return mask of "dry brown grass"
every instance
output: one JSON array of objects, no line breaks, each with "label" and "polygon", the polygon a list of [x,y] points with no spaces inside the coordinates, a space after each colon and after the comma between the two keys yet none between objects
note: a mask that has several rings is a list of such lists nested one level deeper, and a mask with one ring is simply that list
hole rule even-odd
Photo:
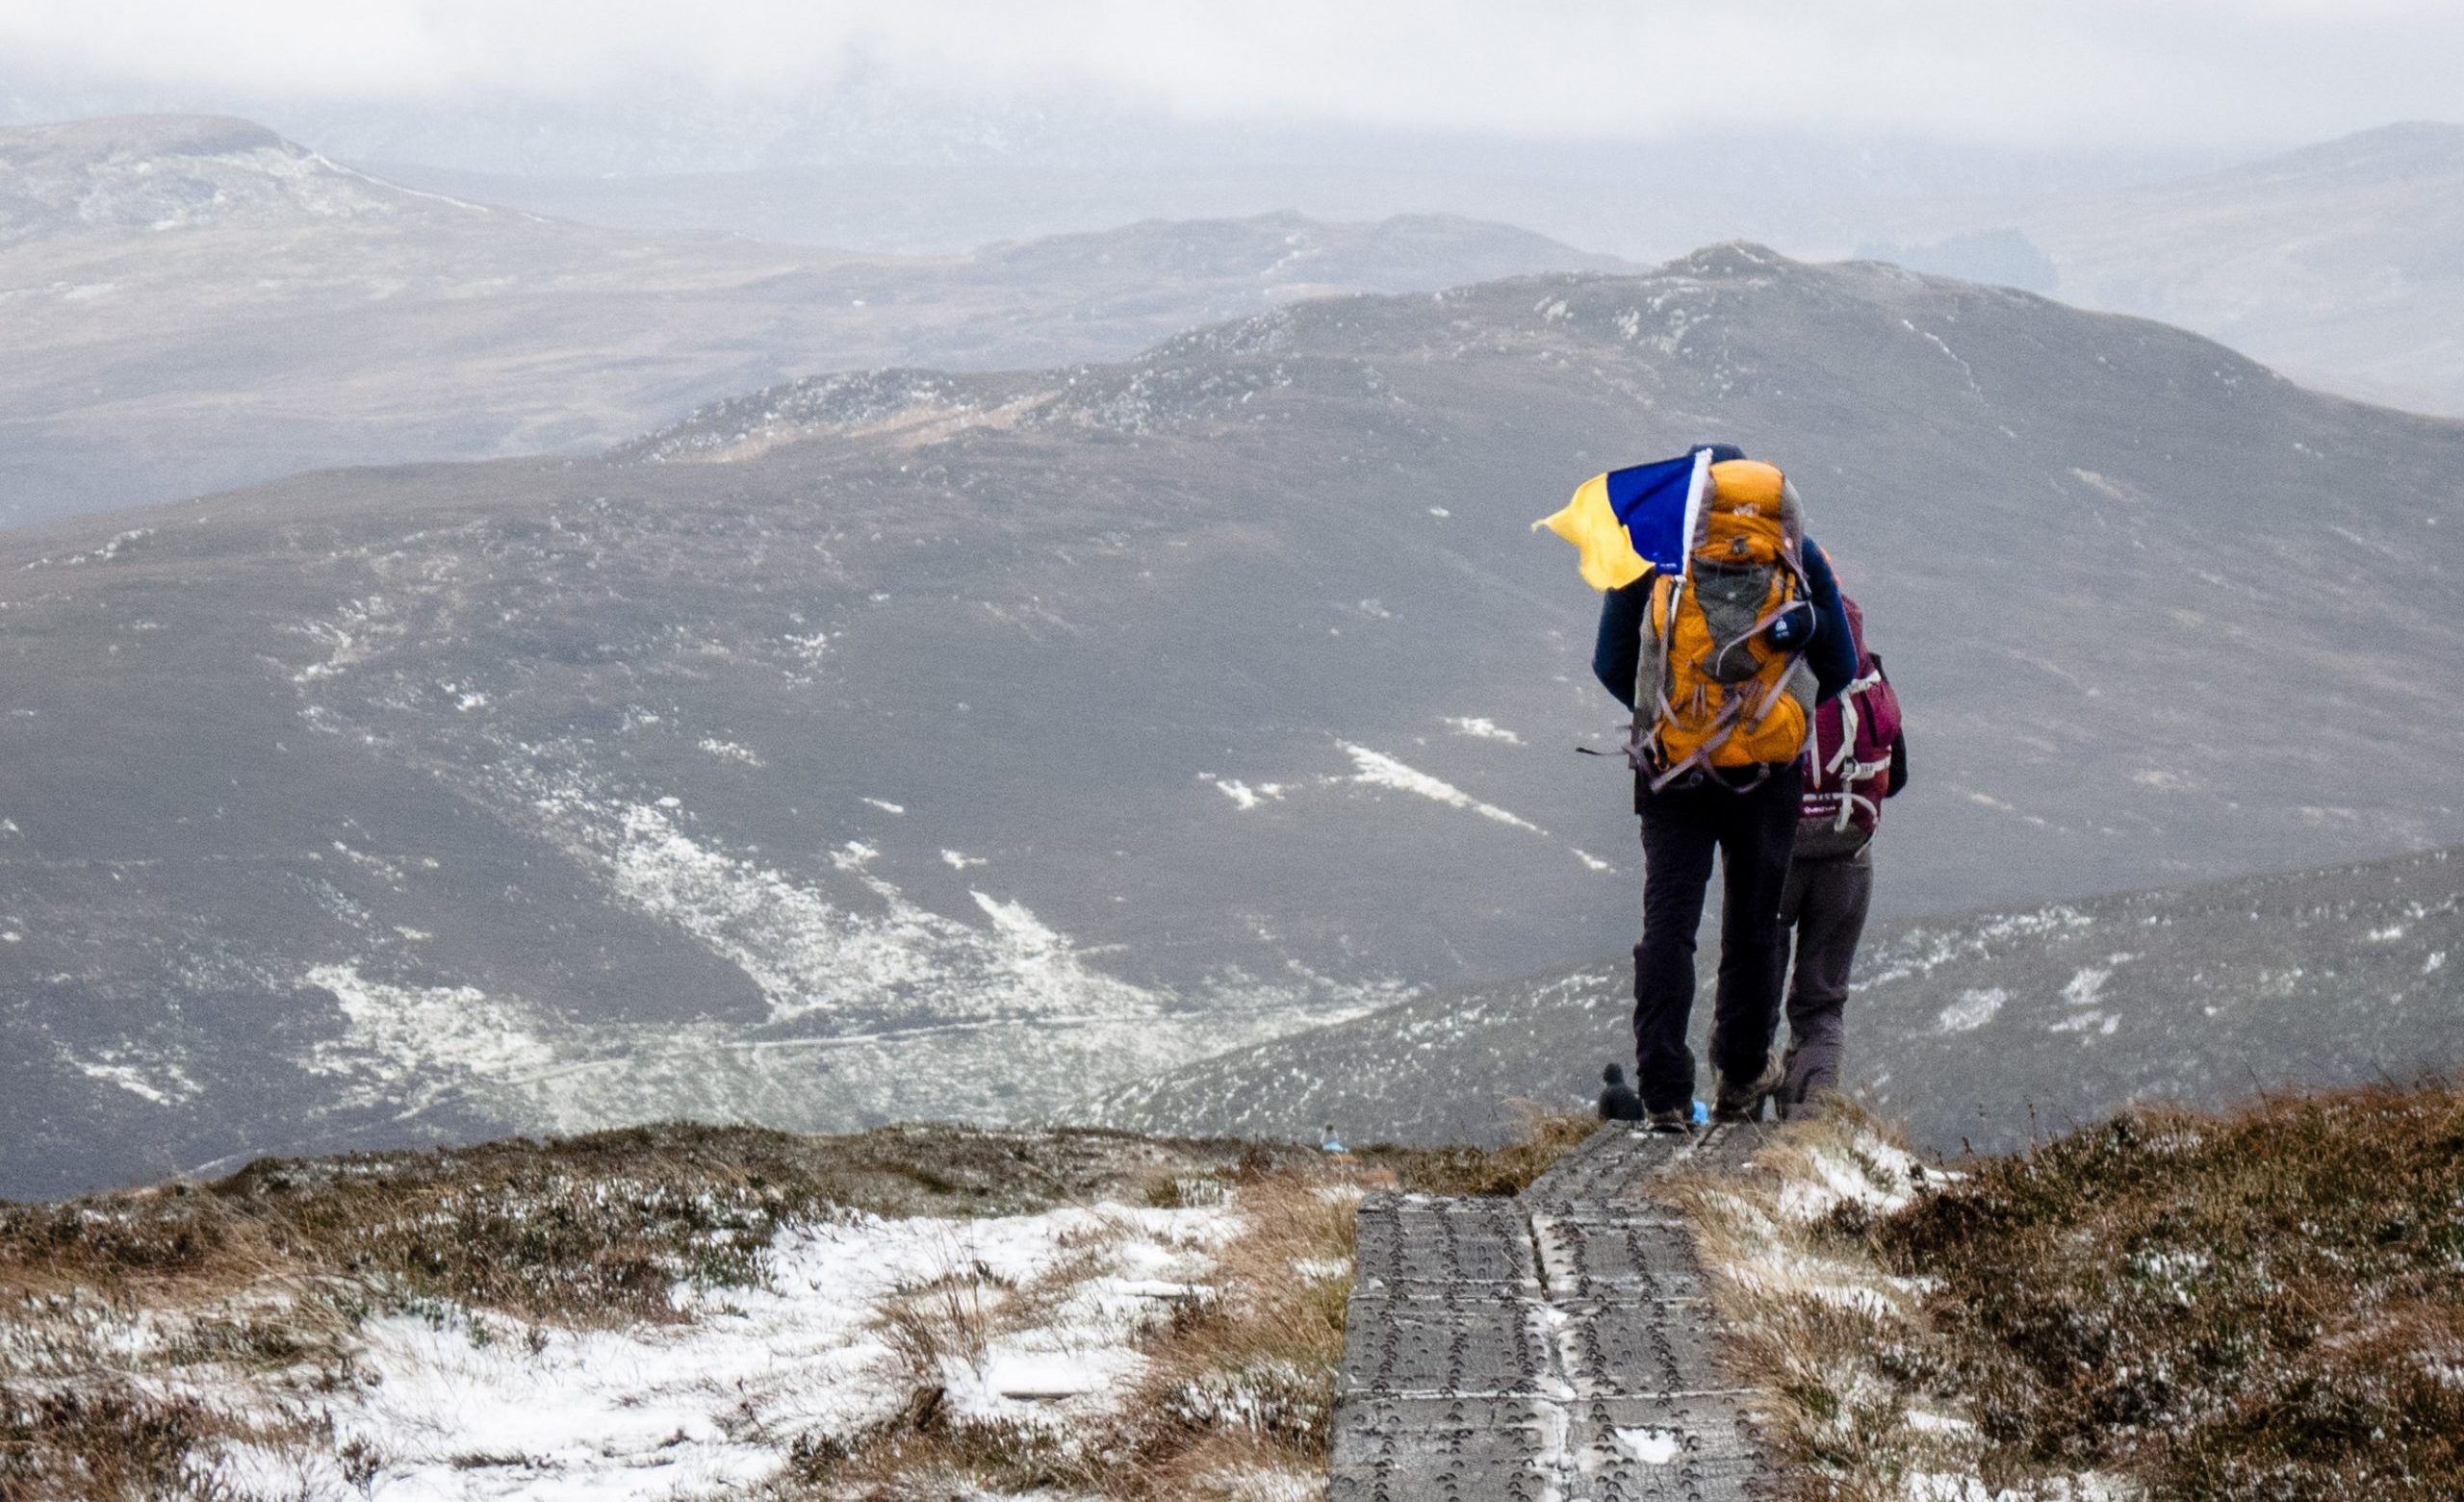
[{"label": "dry brown grass", "polygon": [[1147,1364],[1137,1388],[1097,1433],[1065,1446],[1031,1430],[950,1422],[925,1392],[886,1429],[804,1469],[787,1494],[892,1502],[967,1494],[968,1489],[1021,1490],[1045,1488],[1135,1502],[1183,1502],[1304,1493],[1322,1484],[1329,1443],[1335,1376],[1341,1362],[1358,1200],[1366,1188],[1398,1186],[1441,1193],[1513,1194],[1586,1137],[1597,1124],[1588,1114],[1531,1111],[1515,1141],[1499,1149],[1373,1147],[1338,1158],[1251,1153],[1229,1174],[1159,1176],[1145,1196],[1149,1204],[1178,1207],[1212,1203],[1229,1190],[1243,1228],[1217,1255],[1213,1296],[1182,1303],[1158,1318],[1140,1342]]},{"label": "dry brown grass", "polygon": [[1600,1123],[1589,1111],[1554,1111],[1518,1101],[1517,1130],[1511,1141],[1498,1148],[1460,1146],[1426,1148],[1375,1144],[1362,1151],[1362,1158],[1394,1170],[1404,1188],[1421,1192],[1460,1195],[1507,1196],[1519,1193],[1563,1156],[1587,1138]]},{"label": "dry brown grass", "polygon": [[1950,1380],[1970,1395],[1997,1466],[2098,1466],[2137,1475],[2161,1496],[2214,1502],[2348,1495],[2426,1501],[2464,1496],[2464,1088],[2439,1082],[2264,1101],[2226,1115],[2150,1107],[2019,1156],[1976,1164],[1969,1180],[1877,1229],[1877,1244],[1894,1268],[1940,1281],[1929,1307],[1953,1363]]},{"label": "dry brown grass", "polygon": [[[839,1138],[670,1124],[548,1142],[515,1140],[461,1149],[258,1162],[209,1185],[176,1184],[60,1204],[0,1204],[0,1501],[223,1495],[196,1458],[235,1433],[230,1415],[160,1391],[184,1371],[275,1372],[311,1387],[349,1382],[352,1331],[370,1313],[465,1308],[477,1333],[485,1311],[520,1324],[613,1325],[673,1319],[672,1286],[740,1286],[760,1279],[762,1250],[782,1226],[859,1209],[886,1214],[1003,1214],[1143,1192],[1163,1173],[1201,1179],[1243,1162],[1312,1161],[1316,1154],[1233,1143],[1168,1143],[1110,1132],[1002,1133],[949,1127],[894,1128]],[[158,1337],[141,1351],[93,1335],[139,1311]],[[916,1341],[965,1337],[958,1322],[919,1317],[909,1326]]]},{"label": "dry brown grass", "polygon": [[200,1445],[222,1433],[217,1417],[192,1400],[155,1398],[121,1381],[37,1394],[0,1387],[0,1500],[33,1502],[41,1498],[99,1502],[137,1502],[141,1499],[200,1495],[192,1457]]},{"label": "dry brown grass", "polygon": [[[1765,1428],[1787,1464],[1790,1495],[1875,1502],[1972,1481],[1999,1498],[2071,1497],[2093,1486],[2186,1502],[2273,1502],[2351,1494],[2417,1502],[2464,1496],[2464,1090],[2435,1082],[2267,1101],[2228,1113],[2141,1108],[2015,1157],[1969,1163],[1894,1210],[1882,1203],[1903,1175],[1884,1131],[1851,1111],[1785,1129],[1744,1179],[1682,1184],[1731,1337],[1725,1356],[1734,1379],[1758,1387]],[[1847,1183],[1872,1191],[1825,1201],[1817,1186]]]},{"label": "dry brown grass", "polygon": [[671,1123],[547,1141],[513,1139],[467,1148],[255,1162],[223,1180],[31,1206],[0,1202],[0,1299],[78,1288],[177,1305],[282,1278],[346,1277],[415,1298],[448,1299],[533,1320],[613,1324],[670,1317],[668,1289],[679,1281],[712,1286],[742,1286],[757,1277],[759,1250],[782,1225],[847,1209],[888,1214],[1014,1214],[1129,1192],[1169,1162],[1201,1172],[1261,1151],[1244,1144],[1157,1141],[1107,1131],[982,1132],[958,1127],[898,1127],[839,1138]]},{"label": "dry brown grass", "polygon": [[0,1502],[256,1502],[236,1492],[201,1457],[226,1442],[280,1443],[304,1438],[295,1426],[237,1417],[190,1397],[114,1376],[38,1391],[0,1384]]},{"label": "dry brown grass", "polygon": [[1157,1179],[1145,1198],[1177,1207],[1230,1201],[1240,1218],[1238,1232],[1218,1250],[1205,1294],[1160,1304],[1138,1343],[1145,1364],[1136,1387],[1092,1426],[1071,1434],[954,1416],[941,1399],[942,1373],[1004,1333],[1033,1326],[1103,1264],[1100,1242],[1026,1287],[995,1286],[966,1270],[904,1292],[890,1318],[910,1396],[893,1418],[867,1435],[809,1444],[773,1489],[774,1496],[886,1502],[1045,1489],[1136,1502],[1253,1495],[1262,1476],[1307,1481],[1322,1473],[1350,1274],[1354,1210],[1364,1185],[1393,1183],[1392,1172],[1357,1160],[1257,1159],[1217,1177],[1178,1173]]},{"label": "dry brown grass", "polygon": [[881,1316],[886,1340],[907,1381],[919,1388],[940,1384],[944,1374],[962,1364],[980,1377],[1004,1307],[1015,1286],[979,1265],[949,1269],[920,1284],[896,1290]]},{"label": "dry brown grass", "polygon": [[1136,1466],[1115,1479],[1107,1494],[1141,1499],[1202,1496],[1223,1477],[1250,1471],[1322,1474],[1329,1443],[1334,1382],[1342,1358],[1361,1179],[1355,1170],[1317,1174],[1257,1175],[1243,1180],[1237,1200],[1245,1227],[1218,1259],[1218,1298],[1187,1311],[1160,1333],[1148,1352],[1150,1367],[1130,1407],[1150,1415]]},{"label": "dry brown grass", "polygon": [[[185,1369],[278,1374],[284,1384],[348,1384],[355,1325],[372,1313],[410,1311],[525,1325],[620,1325],[677,1318],[670,1289],[757,1283],[764,1247],[783,1227],[857,1209],[890,1215],[1027,1212],[1112,1201],[1181,1209],[1231,1200],[1240,1219],[1203,1295],[1162,1299],[1137,1343],[1145,1360],[1137,1387],[1090,1432],[968,1418],[944,1400],[944,1373],[983,1362],[995,1340],[1042,1322],[1101,1270],[1124,1229],[1098,1212],[1063,1262],[1022,1286],[962,1264],[899,1291],[881,1317],[908,1400],[873,1432],[792,1439],[770,1494],[783,1498],[920,1498],[1045,1489],[1135,1501],[1289,1494],[1322,1477],[1350,1277],[1354,1210],[1363,1188],[1381,1185],[1457,1193],[1514,1193],[1590,1132],[1588,1117],[1533,1114],[1521,1140],[1496,1150],[1380,1148],[1339,1158],[1287,1145],[1150,1141],[1113,1133],[996,1133],[908,1127],[837,1139],[676,1125],[445,1151],[258,1162],[225,1180],[51,1205],[0,1205],[0,1298],[14,1308],[0,1353],[0,1498],[222,1497],[196,1459],[232,1435],[231,1418],[192,1401],[147,1397]],[[141,1310],[163,1337],[142,1354],[97,1346],[89,1331]]]},{"label": "dry brown grass", "polygon": [[1743,1177],[1684,1176],[1670,1186],[1689,1215],[1726,1333],[1720,1358],[1728,1379],[1754,1389],[1758,1420],[1783,1465],[1783,1496],[1792,1502],[1904,1502],[1913,1477],[1972,1472],[1977,1447],[1952,1412],[1928,1397],[1928,1379],[1943,1362],[1931,1349],[1915,1290],[1882,1267],[1864,1233],[1864,1201],[1886,1202],[1910,1193],[1914,1167],[1886,1127],[1851,1107],[1779,1130]]}]

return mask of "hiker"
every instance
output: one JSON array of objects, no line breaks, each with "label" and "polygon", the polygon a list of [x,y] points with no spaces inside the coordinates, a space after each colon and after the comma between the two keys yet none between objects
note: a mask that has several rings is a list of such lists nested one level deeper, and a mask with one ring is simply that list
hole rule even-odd
[{"label": "hiker", "polygon": [[1635,714],[1630,747],[1645,856],[1644,933],[1634,950],[1637,1083],[1654,1129],[1689,1130],[1697,1066],[1685,1037],[1694,997],[1696,939],[1715,851],[1724,872],[1724,912],[1711,1048],[1716,1119],[1752,1120],[1784,1078],[1770,1053],[1778,1013],[1777,920],[1801,809],[1800,757],[1817,704],[1834,697],[1855,677],[1856,658],[1829,560],[1804,533],[1802,500],[1781,471],[1726,444],[1700,446],[1682,458],[1597,476],[1545,524],[1581,548],[1583,577],[1604,593],[1593,666],[1600,682]]},{"label": "hiker", "polygon": [[1597,1101],[1598,1116],[1604,1121],[1642,1121],[1646,1119],[1646,1111],[1640,1095],[1625,1082],[1623,1070],[1619,1064],[1612,1062],[1604,1067],[1603,1076],[1604,1087]]},{"label": "hiker", "polygon": [[1909,776],[1901,708],[1880,660],[1866,649],[1859,605],[1843,595],[1842,604],[1857,656],[1857,675],[1838,696],[1819,705],[1803,760],[1804,788],[1790,868],[1781,898],[1779,933],[1773,954],[1775,989],[1784,986],[1788,1039],[1776,1104],[1783,1120],[1797,1115],[1837,1085],[1846,996],[1855,954],[1865,921],[1872,889],[1871,840],[1881,818],[1883,801],[1904,790]]}]

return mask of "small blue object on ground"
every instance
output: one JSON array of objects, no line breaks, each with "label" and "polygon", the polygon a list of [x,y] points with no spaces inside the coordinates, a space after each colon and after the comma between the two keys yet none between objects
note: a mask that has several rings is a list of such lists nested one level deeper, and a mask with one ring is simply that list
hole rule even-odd
[{"label": "small blue object on ground", "polygon": [[1698,1099],[1692,1103],[1692,1120],[1697,1126],[1708,1124],[1709,1116],[1708,1108],[1706,1102]]}]

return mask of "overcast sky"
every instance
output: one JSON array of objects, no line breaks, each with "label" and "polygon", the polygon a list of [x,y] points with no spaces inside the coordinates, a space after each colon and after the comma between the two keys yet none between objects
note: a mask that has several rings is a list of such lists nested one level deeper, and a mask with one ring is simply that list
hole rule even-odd
[{"label": "overcast sky", "polygon": [[1431,0],[0,0],[0,64],[21,76],[66,75],[211,102],[237,94],[399,101],[533,97],[566,104],[625,97],[648,87],[750,99],[808,97],[857,70],[922,94],[1006,105],[1063,99],[1191,121],[1647,140],[1706,128],[1810,127],[2035,147],[2272,147],[2403,118],[2464,119],[2464,0],[1572,0],[1518,4]]}]

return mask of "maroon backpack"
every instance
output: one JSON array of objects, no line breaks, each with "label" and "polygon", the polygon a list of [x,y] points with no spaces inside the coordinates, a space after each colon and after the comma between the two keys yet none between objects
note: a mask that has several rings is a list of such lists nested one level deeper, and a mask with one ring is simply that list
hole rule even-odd
[{"label": "maroon backpack", "polygon": [[1901,706],[1878,658],[1865,649],[1860,607],[1843,596],[1842,601],[1857,649],[1858,675],[1838,696],[1817,706],[1805,753],[1802,813],[1795,848],[1798,856],[1820,858],[1852,854],[1867,844],[1880,821],[1882,801],[1892,792],[1893,749],[1902,731]]}]

